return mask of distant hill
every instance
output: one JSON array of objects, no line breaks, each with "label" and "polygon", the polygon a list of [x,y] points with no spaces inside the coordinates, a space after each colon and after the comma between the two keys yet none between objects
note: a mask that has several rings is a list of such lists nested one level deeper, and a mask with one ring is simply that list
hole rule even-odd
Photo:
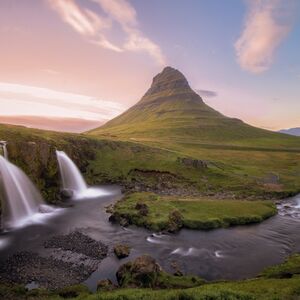
[{"label": "distant hill", "polygon": [[219,145],[227,145],[273,147],[300,147],[299,140],[289,136],[254,127],[249,125],[238,119],[227,117],[205,104],[202,98],[195,92],[191,89],[187,80],[181,72],[171,67],[166,67],[163,71],[154,77],[150,88],[138,103],[119,116],[106,123],[106,124],[89,132],[88,134],[99,136],[109,136],[120,139],[129,139],[144,142],[161,142],[165,144],[191,143],[195,143]]},{"label": "distant hill", "polygon": [[19,125],[31,128],[35,128],[39,129],[56,131],[67,132],[80,133],[91,129],[101,125],[101,122],[97,121],[81,119],[77,118],[70,118],[50,117],[28,116],[6,116],[0,115],[0,123],[5,124]]},{"label": "distant hill", "polygon": [[300,136],[300,127],[294,127],[296,128],[284,129],[278,131],[281,133],[283,133],[296,136]]}]

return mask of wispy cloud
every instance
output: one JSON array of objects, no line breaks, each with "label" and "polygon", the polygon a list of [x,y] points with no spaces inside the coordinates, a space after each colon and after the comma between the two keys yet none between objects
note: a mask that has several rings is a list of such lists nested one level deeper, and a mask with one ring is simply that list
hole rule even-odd
[{"label": "wispy cloud", "polygon": [[200,96],[205,97],[212,98],[218,96],[218,93],[214,91],[209,90],[197,89],[196,90],[196,91]]},{"label": "wispy cloud", "polygon": [[62,92],[50,89],[24,85],[0,82],[0,89],[1,115],[17,115],[63,117],[78,118],[101,121],[109,120],[122,112],[125,108],[122,104],[111,101],[107,101],[94,97],[79,94]]},{"label": "wispy cloud", "polygon": [[[70,25],[73,29],[86,38],[92,43],[98,46],[117,52],[132,51],[137,52],[144,51],[154,58],[158,64],[163,65],[165,64],[165,58],[159,46],[143,34],[143,33],[139,28],[136,11],[132,5],[125,0],[89,0],[99,5],[105,15],[105,17],[94,12],[77,4],[75,0],[48,0],[52,8],[59,14],[63,21]],[[125,36],[125,41],[118,44],[109,40],[108,35],[110,31],[116,25],[120,26]]]},{"label": "wispy cloud", "polygon": [[60,73],[57,71],[52,69],[46,68],[47,69],[43,69],[42,71],[47,73],[51,75],[57,75]]},{"label": "wispy cloud", "polygon": [[260,73],[265,71],[270,67],[273,62],[275,52],[277,48],[287,35],[291,29],[293,20],[292,16],[295,2],[291,0],[248,0],[248,12],[243,31],[241,35],[235,44],[235,48],[238,62],[243,69],[255,73]]}]

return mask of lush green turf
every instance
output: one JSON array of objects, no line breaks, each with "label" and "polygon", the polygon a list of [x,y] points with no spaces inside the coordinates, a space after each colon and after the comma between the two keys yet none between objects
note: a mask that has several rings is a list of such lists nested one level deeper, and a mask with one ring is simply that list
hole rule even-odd
[{"label": "lush green turf", "polygon": [[164,300],[240,300],[252,300],[256,299],[261,300],[290,300],[299,299],[300,295],[300,277],[287,280],[265,279],[257,279],[240,282],[224,283],[208,284],[200,287],[184,290],[161,290],[157,291],[147,290],[121,290],[114,292],[108,292],[101,294],[92,295],[86,298],[89,300],[115,300],[119,299],[138,300],[142,299],[147,300],[161,299]]},{"label": "lush green turf", "polygon": [[[267,218],[276,214],[276,206],[270,201],[256,201],[234,200],[216,200],[207,198],[191,197],[165,196],[159,196],[152,193],[134,193],[128,195],[123,199],[117,202],[114,207],[113,214],[117,220],[125,219],[131,224],[142,226],[158,231],[163,230],[167,230],[171,227],[175,226],[175,230],[184,227],[192,229],[208,229],[260,222]],[[143,213],[138,208],[144,205],[147,209],[147,214]]]}]

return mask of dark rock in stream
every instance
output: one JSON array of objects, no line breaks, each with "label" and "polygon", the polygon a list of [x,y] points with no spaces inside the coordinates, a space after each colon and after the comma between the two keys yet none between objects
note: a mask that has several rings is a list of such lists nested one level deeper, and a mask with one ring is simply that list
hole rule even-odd
[{"label": "dark rock in stream", "polygon": [[93,239],[86,235],[85,235],[78,231],[75,231],[67,235],[61,235],[55,236],[48,240],[44,243],[45,248],[56,248],[65,250],[69,250],[73,252],[80,253],[95,259],[104,259],[107,255],[108,249],[106,245],[99,241]]},{"label": "dark rock in stream", "polygon": [[70,189],[65,189],[61,190],[60,194],[63,199],[71,199],[74,195],[74,191]]},{"label": "dark rock in stream", "polygon": [[148,255],[144,255],[137,258],[132,262],[128,262],[119,268],[116,274],[118,282],[121,287],[147,287],[147,288],[155,286],[156,279],[158,275],[162,270],[159,264],[155,260],[155,259]]},{"label": "dark rock in stream", "polygon": [[116,285],[112,283],[112,281],[108,279],[103,279],[105,280],[100,280],[97,285],[97,291],[110,291],[114,290],[119,287],[117,286]]},{"label": "dark rock in stream", "polygon": [[124,258],[129,256],[130,252],[130,247],[127,245],[121,244],[117,244],[114,248],[114,252],[116,256],[120,259]]}]

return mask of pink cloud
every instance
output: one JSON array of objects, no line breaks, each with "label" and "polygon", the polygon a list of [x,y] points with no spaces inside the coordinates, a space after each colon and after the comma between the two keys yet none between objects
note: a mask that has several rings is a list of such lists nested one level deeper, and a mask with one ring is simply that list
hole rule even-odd
[{"label": "pink cloud", "polygon": [[290,31],[292,26],[292,18],[290,18],[293,6],[293,0],[253,0],[248,2],[249,10],[243,31],[241,35],[235,44],[235,48],[238,62],[243,69],[255,73],[260,73],[266,71],[271,65],[273,63],[275,51]]},{"label": "pink cloud", "polygon": [[[89,0],[98,4],[106,15],[106,17],[101,16],[88,9],[82,7],[77,4],[75,0],[48,0],[52,8],[59,14],[63,21],[73,28],[76,31],[87,38],[92,43],[98,46],[117,52],[131,51],[138,52],[146,52],[156,60],[158,64],[163,65],[165,64],[165,59],[159,46],[143,34],[139,28],[136,11],[132,5],[125,0]],[[125,42],[120,43],[120,45],[109,40],[107,36],[109,31],[116,22],[121,28],[125,36]]]}]

